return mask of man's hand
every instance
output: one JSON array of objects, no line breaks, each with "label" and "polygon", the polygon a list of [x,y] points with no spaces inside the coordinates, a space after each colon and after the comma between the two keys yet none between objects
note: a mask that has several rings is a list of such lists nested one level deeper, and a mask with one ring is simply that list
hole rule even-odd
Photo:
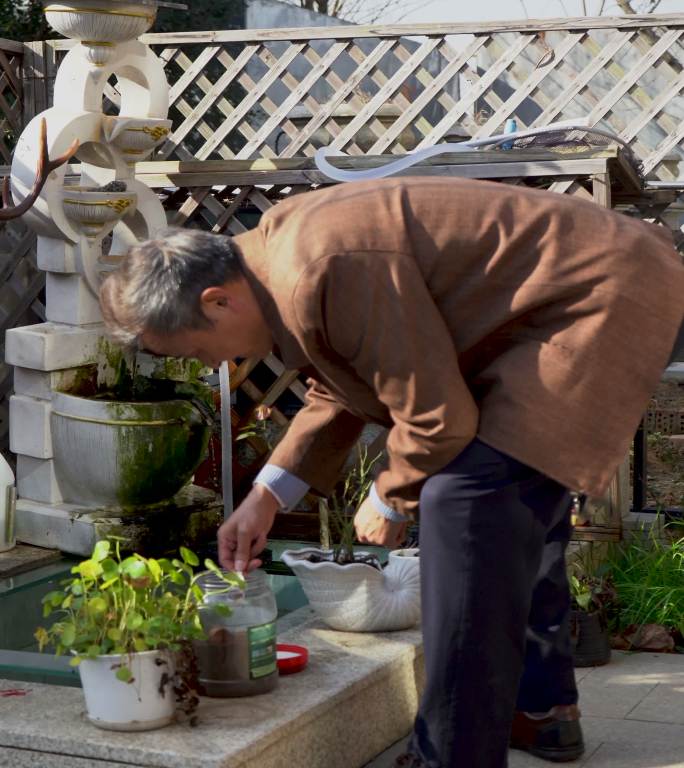
[{"label": "man's hand", "polygon": [[262,562],[255,557],[266,547],[267,535],[273,524],[279,503],[267,488],[256,484],[242,503],[220,527],[217,534],[219,562],[223,568],[240,572],[247,572],[259,567]]},{"label": "man's hand", "polygon": [[355,516],[354,522],[357,538],[359,542],[385,546],[391,548],[396,548],[405,540],[408,522],[393,522],[383,517],[375,508],[370,499],[366,498],[359,508]]}]

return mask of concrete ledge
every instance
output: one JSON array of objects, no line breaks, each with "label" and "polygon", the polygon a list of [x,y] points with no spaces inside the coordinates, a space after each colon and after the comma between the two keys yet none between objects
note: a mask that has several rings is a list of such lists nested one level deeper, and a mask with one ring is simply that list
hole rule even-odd
[{"label": "concrete ledge", "polygon": [[56,549],[66,553],[88,557],[96,541],[112,534],[127,537],[131,549],[152,554],[157,552],[161,541],[171,549],[183,543],[190,547],[197,547],[215,538],[215,532],[222,519],[223,507],[220,497],[211,490],[188,484],[170,502],[148,507],[141,507],[135,512],[114,508],[99,508],[82,507],[64,502],[51,504],[19,497],[17,504],[16,534],[18,541],[35,546]]},{"label": "concrete ledge", "polygon": [[69,688],[0,681],[0,688],[30,688],[27,696],[0,698],[0,765],[60,768],[64,766],[108,768],[112,764],[151,768],[284,768],[359,768],[410,731],[423,682],[421,633],[419,629],[396,633],[366,634],[341,633],[323,628],[307,606],[286,618],[289,625],[300,620],[299,626],[279,634],[279,640],[304,644],[310,651],[310,666],[302,673],[281,678],[279,688],[267,695],[242,699],[201,699],[198,727],[181,724],[139,735],[101,731],[84,720],[82,691]]}]

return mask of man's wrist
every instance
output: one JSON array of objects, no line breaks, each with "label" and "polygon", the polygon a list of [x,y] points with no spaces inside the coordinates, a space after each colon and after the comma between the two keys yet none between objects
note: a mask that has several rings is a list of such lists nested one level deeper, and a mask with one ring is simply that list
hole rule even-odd
[{"label": "man's wrist", "polygon": [[392,522],[408,522],[411,518],[402,514],[384,502],[379,495],[375,483],[373,483],[370,490],[369,497],[374,507],[381,516]]},{"label": "man's wrist", "polygon": [[254,483],[251,492],[255,496],[258,503],[266,505],[269,512],[277,513],[280,508],[280,502],[276,495],[265,485]]}]

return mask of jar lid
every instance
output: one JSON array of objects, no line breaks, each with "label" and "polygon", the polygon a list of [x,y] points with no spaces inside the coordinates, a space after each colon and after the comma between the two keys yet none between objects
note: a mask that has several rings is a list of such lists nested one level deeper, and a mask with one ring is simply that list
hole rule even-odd
[{"label": "jar lid", "polygon": [[308,651],[305,647],[297,645],[277,643],[276,647],[277,655],[277,667],[280,675],[284,675],[296,673],[301,671],[307,666],[308,660]]}]

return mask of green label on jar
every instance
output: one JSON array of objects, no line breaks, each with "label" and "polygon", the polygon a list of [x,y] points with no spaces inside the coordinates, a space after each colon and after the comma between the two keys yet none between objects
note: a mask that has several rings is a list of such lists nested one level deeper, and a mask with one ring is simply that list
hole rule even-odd
[{"label": "green label on jar", "polygon": [[249,628],[248,632],[249,654],[250,678],[257,679],[274,673],[277,669],[276,658],[276,627],[275,622]]}]

